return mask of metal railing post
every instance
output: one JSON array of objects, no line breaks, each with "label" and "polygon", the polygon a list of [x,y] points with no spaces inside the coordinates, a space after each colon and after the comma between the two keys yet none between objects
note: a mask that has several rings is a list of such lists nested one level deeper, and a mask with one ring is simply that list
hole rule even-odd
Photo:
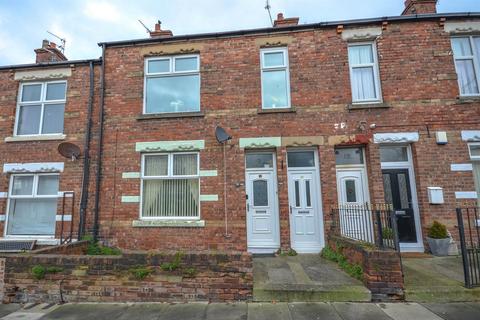
[{"label": "metal railing post", "polygon": [[377,244],[381,250],[384,248],[383,233],[382,227],[381,216],[380,210],[376,209],[378,210],[375,210],[376,221],[378,237],[378,242]]},{"label": "metal railing post", "polygon": [[472,288],[470,277],[470,274],[467,266],[468,264],[468,256],[466,245],[465,234],[462,212],[461,208],[457,208],[456,211],[459,231],[459,235],[461,247],[463,266],[465,285],[468,288]]}]

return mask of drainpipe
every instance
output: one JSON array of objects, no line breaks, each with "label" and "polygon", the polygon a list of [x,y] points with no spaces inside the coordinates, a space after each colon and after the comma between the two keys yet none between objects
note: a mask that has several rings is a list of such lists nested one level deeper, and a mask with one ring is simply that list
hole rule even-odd
[{"label": "drainpipe", "polygon": [[89,66],[90,86],[89,91],[89,95],[87,115],[87,122],[85,131],[84,154],[83,168],[82,187],[80,207],[80,218],[78,230],[78,240],[82,240],[81,239],[85,232],[86,215],[86,211],[88,202],[88,187],[89,181],[90,159],[90,150],[92,115],[93,104],[94,94],[94,68],[93,61],[90,61]]},{"label": "drainpipe", "polygon": [[104,105],[105,71],[105,44],[102,44],[102,59],[101,70],[100,93],[100,101],[99,120],[100,128],[99,133],[98,148],[97,169],[96,178],[95,197],[94,220],[93,229],[93,233],[94,241],[98,241],[99,225],[99,212],[100,190],[102,167],[103,138],[104,111]]}]

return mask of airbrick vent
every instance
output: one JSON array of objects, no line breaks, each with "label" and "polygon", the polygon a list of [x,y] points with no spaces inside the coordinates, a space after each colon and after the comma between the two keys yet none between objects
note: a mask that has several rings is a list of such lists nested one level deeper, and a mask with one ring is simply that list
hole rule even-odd
[{"label": "airbrick vent", "polygon": [[0,241],[0,252],[19,252],[32,250],[35,244],[35,241]]}]

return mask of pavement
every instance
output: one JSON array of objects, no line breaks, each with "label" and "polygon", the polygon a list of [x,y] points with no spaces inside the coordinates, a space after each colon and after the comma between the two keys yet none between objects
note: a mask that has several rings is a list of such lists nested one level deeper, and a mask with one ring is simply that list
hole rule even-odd
[{"label": "pavement", "polygon": [[364,286],[362,282],[349,276],[339,268],[337,264],[326,260],[317,254],[301,254],[303,255],[279,257],[254,257],[253,261],[254,265],[254,278],[253,301],[258,302],[280,301],[285,302],[323,302],[346,301],[367,302],[371,301],[371,292]]},{"label": "pavement", "polygon": [[69,320],[101,320],[105,319],[124,320],[232,320],[261,320],[265,319],[284,320],[443,320],[480,320],[480,303],[430,303],[426,304],[410,303],[358,303],[342,302],[328,303],[320,302],[316,303],[209,303],[168,304],[164,303],[128,303],[110,304],[104,303],[98,304],[88,303],[82,304],[69,303],[61,305],[30,304],[22,306],[13,304],[0,305],[0,319],[13,320],[52,320],[56,319]]}]

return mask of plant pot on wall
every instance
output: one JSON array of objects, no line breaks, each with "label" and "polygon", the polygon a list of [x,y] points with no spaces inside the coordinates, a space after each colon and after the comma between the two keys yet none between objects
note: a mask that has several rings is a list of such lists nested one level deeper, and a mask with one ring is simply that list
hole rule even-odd
[{"label": "plant pot on wall", "polygon": [[433,255],[440,256],[447,256],[449,252],[450,242],[450,238],[438,239],[427,237],[427,241],[431,251]]}]

